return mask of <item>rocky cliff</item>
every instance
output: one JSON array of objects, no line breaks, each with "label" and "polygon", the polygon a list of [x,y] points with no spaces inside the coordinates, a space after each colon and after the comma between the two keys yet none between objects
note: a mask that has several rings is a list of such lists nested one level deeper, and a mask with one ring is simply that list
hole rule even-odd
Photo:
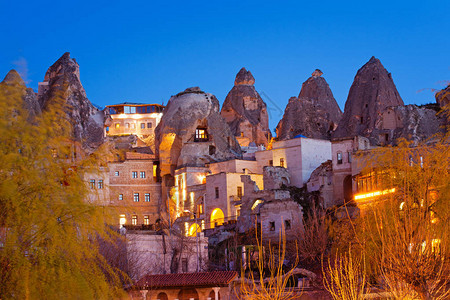
[{"label": "rocky cliff", "polygon": [[31,88],[27,88],[25,83],[15,69],[8,72],[8,73],[0,84],[0,86],[8,87],[13,89],[21,93],[24,101],[24,106],[29,113],[30,119],[37,115],[41,114],[41,108],[39,104],[37,94]]},{"label": "rocky cliff", "polygon": [[58,98],[63,100],[68,117],[73,127],[73,137],[82,143],[84,149],[88,151],[95,149],[103,142],[103,125],[105,116],[103,112],[93,106],[87,97],[80,80],[79,66],[75,59],[70,58],[70,53],[67,52],[52,65],[47,71],[43,82],[39,84],[39,102],[43,110],[56,101]]},{"label": "rocky cliff", "polygon": [[162,119],[155,130],[156,149],[159,154],[161,174],[162,176],[169,175],[173,176],[174,169],[185,166],[205,166],[205,163],[228,160],[241,157],[241,151],[239,145],[230,129],[225,121],[221,116],[219,112],[219,103],[214,95],[202,91],[197,87],[195,88],[190,88],[170,98],[167,105],[164,110]]},{"label": "rocky cliff", "polygon": [[322,76],[322,72],[316,69],[312,74],[302,85],[300,93],[297,97],[291,97],[281,120],[278,124],[276,130],[278,140],[284,140],[291,139],[298,135],[302,135],[310,138],[327,139],[331,139],[331,133],[336,127],[342,116],[342,113],[326,81]]},{"label": "rocky cliff", "polygon": [[255,80],[250,71],[242,68],[236,76],[234,86],[228,94],[223,104],[221,114],[228,124],[232,132],[237,138],[241,146],[247,146],[251,144],[268,146],[271,136],[268,123],[268,116],[266,104],[261,98],[254,86]]},{"label": "rocky cliff", "polygon": [[363,67],[359,69],[355,77],[346,102],[343,116],[339,123],[338,127],[332,136],[337,138],[350,137],[357,135],[368,137],[373,144],[379,144],[379,137],[378,133],[374,131],[375,125],[379,119],[382,113],[387,107],[403,105],[403,101],[398,92],[392,78],[391,74],[384,68],[379,59],[372,57]]},{"label": "rocky cliff", "polygon": [[442,108],[450,103],[450,83],[446,88],[441,90],[437,92],[435,96],[437,104]]}]

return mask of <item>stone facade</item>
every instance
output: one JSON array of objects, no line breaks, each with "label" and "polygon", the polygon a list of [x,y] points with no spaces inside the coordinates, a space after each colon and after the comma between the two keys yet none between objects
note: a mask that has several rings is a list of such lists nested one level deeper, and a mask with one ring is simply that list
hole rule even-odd
[{"label": "stone facade", "polygon": [[323,140],[306,138],[295,138],[295,139],[273,142],[271,150],[263,151],[259,151],[255,153],[256,160],[258,163],[258,172],[262,174],[264,166],[281,166],[287,169],[291,177],[290,184],[301,188],[307,181],[310,177],[311,173],[323,162],[331,158],[331,142],[327,140]]},{"label": "stone facade", "polygon": [[109,175],[110,205],[116,208],[119,215],[117,221],[124,225],[148,225],[155,224],[165,211],[165,206],[162,202],[161,191],[161,185],[156,174],[157,168],[154,155],[139,153],[127,152],[124,161],[112,162],[109,163]]}]

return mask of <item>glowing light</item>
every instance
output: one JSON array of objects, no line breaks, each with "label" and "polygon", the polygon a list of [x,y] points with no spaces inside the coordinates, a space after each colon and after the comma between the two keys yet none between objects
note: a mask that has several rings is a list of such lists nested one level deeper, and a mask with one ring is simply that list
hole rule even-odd
[{"label": "glowing light", "polygon": [[138,119],[153,118],[157,120],[157,124],[158,123],[162,116],[162,113],[158,113],[140,114],[126,114],[122,113],[122,114],[115,115],[111,115],[112,118],[115,119]]},{"label": "glowing light", "polygon": [[259,199],[257,200],[256,200],[252,206],[252,208],[250,209],[254,210],[259,204],[263,202],[263,201]]},{"label": "glowing light", "polygon": [[123,214],[119,216],[119,224],[121,225],[125,225],[126,223],[126,218],[124,214]]},{"label": "glowing light", "polygon": [[402,202],[400,205],[400,210],[403,210],[405,203],[406,202]]},{"label": "glowing light", "polygon": [[213,210],[211,214],[211,228],[214,228],[215,226],[219,226],[223,224],[224,220],[224,215],[221,209],[219,208],[217,208]]},{"label": "glowing light", "polygon": [[189,229],[189,236],[194,237],[199,233],[201,232],[201,227],[197,224],[195,223],[191,225]]},{"label": "glowing light", "polygon": [[370,198],[375,197],[382,195],[391,194],[389,193],[393,193],[397,190],[394,188],[390,189],[389,189],[382,191],[376,191],[368,193],[356,195],[354,197],[355,200]]},{"label": "glowing light", "polygon": [[198,175],[198,177],[197,177],[200,183],[205,184],[206,182],[206,176],[204,175]]}]

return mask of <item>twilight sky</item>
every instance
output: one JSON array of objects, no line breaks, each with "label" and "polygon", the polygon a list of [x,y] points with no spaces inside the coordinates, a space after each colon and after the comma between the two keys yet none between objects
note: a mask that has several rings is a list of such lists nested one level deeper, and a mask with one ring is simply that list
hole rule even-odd
[{"label": "twilight sky", "polygon": [[252,1],[31,1],[0,0],[0,78],[13,68],[19,71],[30,86],[36,90],[38,82],[43,80],[46,70],[65,52],[70,52],[80,65],[81,80],[89,99],[94,103],[102,106],[126,101],[150,103],[166,103],[171,96],[191,86],[200,86],[204,91],[215,94],[221,103],[233,85],[235,76],[241,67],[245,67],[252,72],[256,80],[255,87],[269,107],[270,128],[273,130],[280,119],[290,96],[297,96],[303,83],[317,67],[321,70],[342,110],[356,71],[369,60],[372,55],[378,58],[392,75],[398,90],[406,104],[422,104],[435,101],[432,89],[442,89],[450,79],[450,1],[304,1],[278,1],[274,2]]}]

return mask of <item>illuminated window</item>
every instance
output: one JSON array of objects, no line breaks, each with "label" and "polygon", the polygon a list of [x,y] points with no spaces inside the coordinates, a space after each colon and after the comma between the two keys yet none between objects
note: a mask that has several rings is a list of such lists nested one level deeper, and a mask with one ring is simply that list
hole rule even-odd
[{"label": "illuminated window", "polygon": [[284,158],[280,158],[280,167],[284,167]]},{"label": "illuminated window", "polygon": [[150,122],[147,123],[147,128],[152,128],[152,123]]},{"label": "illuminated window", "polygon": [[132,171],[132,178],[138,178],[138,172],[136,171]]},{"label": "illuminated window", "polygon": [[204,210],[203,203],[201,203],[197,205],[198,216],[199,215],[200,215],[204,213]]},{"label": "illuminated window", "polygon": [[135,202],[139,202],[139,193],[134,193],[133,196],[133,201]]},{"label": "illuminated window", "polygon": [[150,216],[146,215],[144,217],[144,225],[150,225],[150,222],[149,217]]},{"label": "illuminated window", "polygon": [[103,189],[103,180],[98,180],[98,189]]},{"label": "illuminated window", "polygon": [[269,222],[269,227],[270,231],[275,231],[275,222]]},{"label": "illuminated window", "polygon": [[145,193],[145,200],[143,201],[147,202],[150,202],[150,193]]},{"label": "illuminated window", "polygon": [[291,221],[289,220],[285,220],[285,230],[287,230],[291,229]]},{"label": "illuminated window", "polygon": [[219,198],[219,188],[217,187],[215,187],[215,197],[216,199]]},{"label": "illuminated window", "polygon": [[140,178],[146,178],[146,172],[145,171],[141,171],[140,174]]},{"label": "illuminated window", "polygon": [[242,187],[237,187],[237,196],[238,198],[242,198]]},{"label": "illuminated window", "polygon": [[125,225],[126,223],[126,218],[124,214],[123,214],[119,216],[119,224],[121,225]]},{"label": "illuminated window", "polygon": [[123,194],[119,194],[118,199],[119,201],[123,200]]},{"label": "illuminated window", "polygon": [[342,164],[343,162],[342,152],[337,152],[337,164]]},{"label": "illuminated window", "polygon": [[115,171],[114,175],[117,176],[119,176],[119,171]]},{"label": "illuminated window", "polygon": [[89,184],[89,185],[91,189],[95,189],[95,179],[90,179]]},{"label": "illuminated window", "polygon": [[53,158],[57,158],[57,150],[56,149],[52,149],[51,152],[51,154]]},{"label": "illuminated window", "polygon": [[140,125],[141,129],[145,129],[145,123],[141,123]]},{"label": "illuminated window", "polygon": [[207,132],[205,128],[197,128],[195,133],[195,137],[194,141],[196,142],[200,142],[207,141],[208,139],[208,137]]},{"label": "illuminated window", "polygon": [[138,221],[137,215],[133,215],[132,218],[132,225],[137,225]]},{"label": "illuminated window", "polygon": [[119,123],[115,123],[115,128],[118,129],[120,128],[120,124]]}]

